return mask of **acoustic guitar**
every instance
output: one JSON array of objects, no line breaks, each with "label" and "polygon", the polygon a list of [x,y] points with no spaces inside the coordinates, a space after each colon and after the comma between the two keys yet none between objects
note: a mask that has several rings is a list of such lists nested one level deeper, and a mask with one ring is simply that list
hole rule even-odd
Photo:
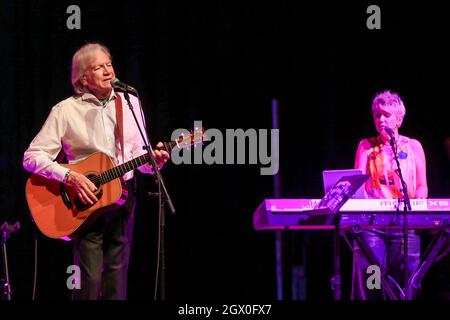
[{"label": "acoustic guitar", "polygon": [[[116,166],[108,156],[100,151],[75,164],[60,164],[63,166],[83,174],[98,187],[95,193],[98,201],[92,205],[85,204],[79,199],[74,189],[60,182],[35,174],[31,174],[26,183],[26,198],[33,220],[40,231],[47,237],[69,241],[74,239],[81,233],[99,216],[107,210],[124,204],[127,198],[127,190],[124,182],[121,177],[126,173],[150,162],[149,154],[142,155],[120,165]],[[175,148],[184,148],[197,145],[207,140],[203,129],[198,129],[188,135],[182,135],[176,140],[164,143],[164,149],[170,153]]]}]

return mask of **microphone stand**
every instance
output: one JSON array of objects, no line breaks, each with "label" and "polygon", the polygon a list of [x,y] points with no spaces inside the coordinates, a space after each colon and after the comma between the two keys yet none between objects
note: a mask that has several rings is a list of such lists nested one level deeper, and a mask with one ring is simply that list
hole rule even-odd
[{"label": "microphone stand", "polygon": [[0,228],[1,245],[2,261],[3,277],[1,283],[3,292],[0,296],[3,295],[7,300],[11,300],[12,292],[9,277],[7,254],[6,241],[12,234],[20,229],[20,223],[16,222],[13,226],[5,221]]},{"label": "microphone stand", "polygon": [[[404,262],[404,286],[405,290],[408,290],[408,283],[409,279],[408,268],[408,221],[407,223],[408,215],[408,211],[411,211],[411,206],[407,188],[407,185],[404,180],[398,158],[397,151],[397,145],[395,140],[394,135],[390,135],[390,144],[392,148],[394,156],[395,161],[397,166],[397,170],[396,171],[400,179],[402,187],[402,197],[401,201],[403,202],[403,229],[402,227],[403,233],[403,244],[404,254],[403,258]],[[405,291],[405,300],[408,296]]]},{"label": "microphone stand", "polygon": [[[158,186],[159,206],[159,220],[160,222],[159,227],[160,237],[158,262],[157,271],[161,265],[161,270],[155,284],[155,292],[157,292],[158,284],[160,284],[160,300],[166,300],[166,280],[165,249],[165,218],[164,205],[167,203],[172,214],[175,214],[175,209],[166,187],[155,159],[153,155],[153,150],[150,143],[148,143],[139,124],[135,114],[134,109],[127,91],[124,91],[124,96],[132,113],[141,136],[144,143],[144,149],[148,152],[153,171],[155,173]],[[140,101],[138,94],[137,96],[140,104]],[[156,299],[156,294],[154,298]]]}]

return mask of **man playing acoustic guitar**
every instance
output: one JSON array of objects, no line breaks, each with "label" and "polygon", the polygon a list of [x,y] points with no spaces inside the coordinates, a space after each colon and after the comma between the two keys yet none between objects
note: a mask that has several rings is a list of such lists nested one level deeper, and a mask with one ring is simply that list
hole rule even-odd
[{"label": "man playing acoustic guitar", "polygon": [[[40,131],[33,140],[24,154],[23,164],[25,169],[40,177],[33,179],[30,185],[41,189],[43,194],[57,195],[55,199],[62,200],[60,205],[52,205],[48,199],[39,199],[39,195],[26,194],[31,209],[33,201],[41,201],[45,210],[39,213],[57,223],[62,232],[72,222],[88,227],[77,234],[69,232],[67,239],[74,239],[74,263],[81,268],[81,288],[73,291],[73,299],[91,300],[96,299],[126,299],[128,263],[132,238],[133,220],[135,205],[135,181],[132,169],[137,168],[143,173],[153,173],[152,168],[146,160],[146,151],[142,148],[144,144],[132,114],[127,105],[122,93],[115,92],[111,85],[115,75],[109,51],[106,47],[97,43],[89,43],[80,48],[72,58],[71,80],[75,94],[54,106]],[[163,145],[160,141],[153,153],[159,169],[169,160],[169,153],[161,149]],[[130,95],[140,126],[144,128],[137,98]],[[128,198],[118,199],[115,195],[122,192],[120,181],[117,177],[122,178],[128,190]],[[92,175],[87,174],[88,170],[81,171],[82,166],[76,166],[84,161],[99,167],[92,171]],[[70,164],[62,165],[54,161],[62,149]],[[41,231],[46,225],[39,224]],[[56,233],[55,238],[64,238]],[[89,221],[89,213],[93,217]],[[51,181],[50,185],[44,182]]]}]

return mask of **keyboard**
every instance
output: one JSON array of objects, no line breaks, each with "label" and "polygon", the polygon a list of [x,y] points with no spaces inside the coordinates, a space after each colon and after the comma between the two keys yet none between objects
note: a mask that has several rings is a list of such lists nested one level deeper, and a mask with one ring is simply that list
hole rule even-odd
[{"label": "keyboard", "polygon": [[[335,228],[337,215],[327,208],[315,209],[321,199],[265,199],[258,207],[253,215],[254,228],[258,230],[321,229],[325,230]],[[339,227],[344,228],[360,228],[364,229],[377,228],[403,228],[405,214],[403,210],[403,203],[399,203],[398,199],[349,199],[341,208],[339,212],[340,220]],[[450,199],[410,199],[411,211],[406,213],[406,226],[411,229],[432,228],[447,228],[450,223]]]}]

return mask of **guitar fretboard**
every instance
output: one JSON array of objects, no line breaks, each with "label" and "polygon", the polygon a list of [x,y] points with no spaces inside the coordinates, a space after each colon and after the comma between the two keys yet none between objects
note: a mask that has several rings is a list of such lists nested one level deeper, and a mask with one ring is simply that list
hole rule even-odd
[{"label": "guitar fretboard", "polygon": [[[99,180],[102,185],[122,176],[128,172],[133,170],[149,162],[150,158],[148,154],[145,154],[138,157],[128,161],[120,165],[105,171],[96,177],[97,181]],[[176,144],[175,140],[164,144],[163,149],[170,153],[173,148]]]},{"label": "guitar fretboard", "polygon": [[120,165],[105,171],[98,176],[102,185],[107,183],[117,178],[121,177],[128,172],[133,170],[147,163],[149,159],[148,154],[143,155],[138,157],[124,163]]}]

